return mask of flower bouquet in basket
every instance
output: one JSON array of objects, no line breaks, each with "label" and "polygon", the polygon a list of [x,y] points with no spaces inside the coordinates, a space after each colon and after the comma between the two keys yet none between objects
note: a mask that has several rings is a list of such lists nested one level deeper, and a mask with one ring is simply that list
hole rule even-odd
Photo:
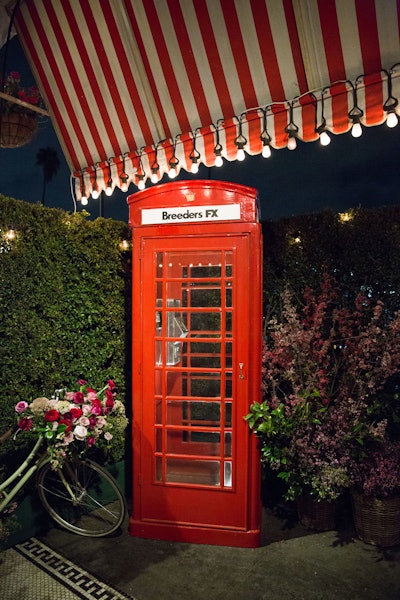
[{"label": "flower bouquet in basket", "polygon": [[104,451],[115,460],[120,459],[123,451],[124,433],[128,423],[123,403],[116,399],[115,383],[111,380],[98,392],[88,386],[86,380],[78,380],[79,391],[58,390],[55,397],[50,399],[43,397],[37,398],[30,403],[23,401],[18,402],[15,408],[18,418],[18,430],[23,431],[29,431],[43,437],[47,443],[51,464],[54,469],[61,467],[65,459],[76,457],[83,457],[90,450],[99,449]]}]

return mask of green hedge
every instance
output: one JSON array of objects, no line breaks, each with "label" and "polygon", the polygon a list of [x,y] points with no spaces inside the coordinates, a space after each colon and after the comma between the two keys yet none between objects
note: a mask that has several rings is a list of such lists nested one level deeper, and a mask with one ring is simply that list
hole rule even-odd
[{"label": "green hedge", "polygon": [[400,206],[394,205],[372,209],[355,208],[346,213],[351,219],[342,222],[340,215],[328,211],[317,214],[299,216],[272,222],[263,222],[264,246],[264,314],[267,318],[279,311],[279,298],[282,290],[288,283],[296,297],[301,301],[302,290],[307,286],[318,287],[323,271],[329,272],[335,279],[343,302],[353,302],[357,293],[361,291],[375,301],[382,300],[391,312],[400,308]]},{"label": "green hedge", "polygon": [[[110,378],[116,382],[122,399],[130,384],[130,290],[130,252],[121,248],[121,241],[131,239],[128,224],[103,218],[90,221],[84,213],[70,214],[62,210],[46,208],[39,204],[31,204],[0,195],[0,356],[0,377],[2,388],[0,399],[0,435],[15,424],[14,404],[20,400],[31,400],[38,396],[51,394],[55,388],[76,386],[77,378],[85,378],[95,390]],[[6,234],[11,226],[17,235],[12,241],[6,240]],[[10,451],[10,443],[0,444],[0,454]]]}]

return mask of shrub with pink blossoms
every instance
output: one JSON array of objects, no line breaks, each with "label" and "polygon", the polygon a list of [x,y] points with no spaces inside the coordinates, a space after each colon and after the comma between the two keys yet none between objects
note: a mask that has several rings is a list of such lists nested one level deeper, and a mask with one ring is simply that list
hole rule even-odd
[{"label": "shrub with pink blossoms", "polygon": [[294,300],[288,288],[282,293],[282,312],[267,323],[262,368],[263,402],[254,402],[246,419],[250,427],[260,440],[261,460],[287,483],[286,498],[291,499],[306,491],[320,498],[333,499],[353,483],[354,466],[373,435],[381,437],[381,442],[388,438],[389,429],[384,424],[384,418],[393,414],[395,404],[385,404],[379,399],[383,389],[400,370],[400,314],[389,315],[381,301],[374,304],[360,294],[355,298],[352,310],[341,304],[341,294],[336,290],[334,280],[326,274],[318,291],[306,288],[301,308]]},{"label": "shrub with pink blossoms", "polygon": [[37,398],[30,403],[20,401],[15,407],[18,419],[18,427],[20,431],[30,431],[45,439],[53,468],[59,468],[67,458],[84,456],[89,449],[102,449],[115,460],[121,458],[124,445],[124,433],[128,423],[125,413],[124,405],[116,398],[115,383],[111,380],[98,392],[89,387],[85,380],[78,380],[79,390],[75,391],[59,390],[56,396],[50,399],[43,397]]}]

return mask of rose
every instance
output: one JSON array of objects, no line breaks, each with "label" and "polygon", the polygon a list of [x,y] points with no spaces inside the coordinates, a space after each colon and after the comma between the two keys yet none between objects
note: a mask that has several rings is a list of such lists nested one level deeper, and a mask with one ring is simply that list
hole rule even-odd
[{"label": "rose", "polygon": [[91,407],[91,412],[95,415],[101,415],[102,411],[102,409],[100,401],[98,403],[94,402]]},{"label": "rose", "polygon": [[74,435],[78,440],[82,441],[86,438],[88,431],[87,433],[87,428],[81,425],[77,425],[74,429]]},{"label": "rose", "polygon": [[83,379],[78,379],[78,384],[81,386],[85,386],[87,383],[87,381]]},{"label": "rose", "polygon": [[113,437],[111,433],[110,432],[106,432],[105,434],[104,432],[104,438],[108,441],[110,441]]},{"label": "rose", "polygon": [[109,390],[113,390],[115,388],[115,384],[113,380],[108,380],[108,384]]},{"label": "rose", "polygon": [[20,414],[21,413],[23,413],[28,407],[28,403],[24,401],[19,401],[15,407],[15,411]]},{"label": "rose", "polygon": [[92,437],[89,437],[87,441],[88,447],[90,447],[94,445],[95,445],[95,438],[91,436]]},{"label": "rose", "polygon": [[32,423],[33,424],[31,419],[24,417],[20,419],[19,418],[18,425],[19,429],[24,430],[24,431],[28,430],[32,427]]},{"label": "rose", "polygon": [[114,399],[113,394],[110,390],[106,390],[106,399],[105,406],[108,408],[112,408],[114,405]]},{"label": "rose", "polygon": [[60,418],[60,415],[58,411],[54,409],[51,409],[45,413],[44,417],[47,422],[51,422],[56,421]]},{"label": "rose", "polygon": [[77,419],[78,419],[82,416],[83,412],[81,408],[76,407],[72,407],[70,410],[71,415],[74,420]]},{"label": "rose", "polygon": [[73,402],[77,404],[79,404],[83,403],[84,399],[84,395],[83,393],[79,391],[80,392],[75,392],[73,396]]},{"label": "rose", "polygon": [[83,416],[79,418],[79,424],[84,426],[87,427],[90,423],[89,417]]}]

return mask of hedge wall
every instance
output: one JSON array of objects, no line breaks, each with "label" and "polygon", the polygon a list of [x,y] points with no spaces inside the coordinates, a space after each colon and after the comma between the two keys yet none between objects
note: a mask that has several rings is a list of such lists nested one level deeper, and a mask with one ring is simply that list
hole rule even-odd
[{"label": "hedge wall", "polygon": [[288,283],[300,303],[303,289],[307,286],[317,287],[325,270],[336,279],[343,303],[353,303],[356,294],[361,291],[373,300],[382,300],[391,313],[400,308],[400,206],[394,205],[372,209],[354,209],[340,215],[329,211],[311,215],[305,215],[263,224],[264,244],[264,314],[266,318],[279,311],[279,297],[281,291]]},{"label": "hedge wall", "polygon": [[[27,203],[0,195],[0,355],[0,377],[2,388],[0,399],[0,435],[15,424],[14,406],[17,401],[51,394],[55,388],[76,386],[77,378],[84,378],[95,388],[110,379],[115,380],[120,392],[125,393],[130,381],[129,371],[130,295],[130,252],[121,248],[121,241],[131,239],[128,224],[108,219],[87,220],[87,213],[68,214],[64,211]],[[11,226],[15,232],[15,238],[9,242],[5,235]],[[8,451],[9,443],[0,444],[0,454]]]}]

